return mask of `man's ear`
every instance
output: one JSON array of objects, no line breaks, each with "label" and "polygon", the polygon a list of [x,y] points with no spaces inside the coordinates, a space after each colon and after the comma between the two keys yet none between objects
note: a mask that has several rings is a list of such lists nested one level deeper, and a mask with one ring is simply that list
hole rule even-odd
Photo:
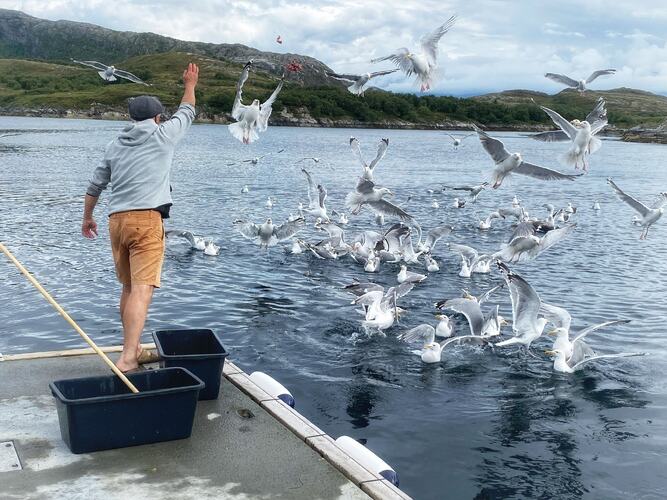
[{"label": "man's ear", "polygon": [[156,115],[154,118],[155,123],[159,125],[161,120],[161,115]]}]

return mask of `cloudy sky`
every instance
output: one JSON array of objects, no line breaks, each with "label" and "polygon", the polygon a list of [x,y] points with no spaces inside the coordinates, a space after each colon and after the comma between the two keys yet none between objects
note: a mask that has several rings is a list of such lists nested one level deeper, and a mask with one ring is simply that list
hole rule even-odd
[{"label": "cloudy sky", "polygon": [[[548,1],[518,0],[320,0],[305,1],[271,0],[0,0],[0,7],[20,10],[35,16],[54,20],[65,19],[88,22],[119,30],[148,31],[187,40],[242,43],[264,50],[305,54],[318,58],[338,72],[359,72],[389,67],[389,62],[371,66],[368,59],[386,54],[399,47],[417,47],[419,39],[455,13],[459,16],[457,24],[440,42],[440,79],[433,92],[440,94],[470,95],[515,88],[527,88],[554,93],[562,88],[542,77],[545,72],[561,72],[580,79],[599,68],[617,68],[618,75],[596,81],[592,87],[603,89],[625,86],[667,94],[667,2],[663,0],[610,1],[606,0],[566,0]],[[415,91],[413,83],[396,73],[377,81],[378,85],[393,91]],[[274,41],[279,33],[285,42],[281,46]]]}]

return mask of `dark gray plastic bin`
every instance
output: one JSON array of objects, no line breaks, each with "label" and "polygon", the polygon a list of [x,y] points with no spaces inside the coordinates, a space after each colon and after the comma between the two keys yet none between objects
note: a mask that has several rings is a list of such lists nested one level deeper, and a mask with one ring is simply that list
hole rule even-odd
[{"label": "dark gray plastic bin", "polygon": [[140,392],[135,394],[115,375],[71,379],[52,382],[49,387],[55,398],[62,438],[73,453],[77,454],[186,438],[190,437],[199,393],[204,386],[203,382],[185,368],[168,368],[138,372],[127,376]]},{"label": "dark gray plastic bin", "polygon": [[159,354],[162,359],[161,366],[168,367],[183,367],[190,371],[202,380],[206,386],[199,394],[199,400],[217,399],[219,391],[224,362],[228,354],[216,334],[211,329],[190,329],[186,330],[161,330],[153,332],[153,337]]}]

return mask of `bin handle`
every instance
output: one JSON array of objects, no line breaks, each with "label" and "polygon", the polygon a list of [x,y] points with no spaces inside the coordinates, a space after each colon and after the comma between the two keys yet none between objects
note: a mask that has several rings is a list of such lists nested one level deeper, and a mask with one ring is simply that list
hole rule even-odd
[{"label": "bin handle", "polygon": [[133,393],[138,393],[139,391],[126,376],[113,362],[94,342],[78,325],[69,315],[53,298],[1,242],[0,243],[0,249],[9,259],[46,299],[64,318],[104,361],[111,369]]}]

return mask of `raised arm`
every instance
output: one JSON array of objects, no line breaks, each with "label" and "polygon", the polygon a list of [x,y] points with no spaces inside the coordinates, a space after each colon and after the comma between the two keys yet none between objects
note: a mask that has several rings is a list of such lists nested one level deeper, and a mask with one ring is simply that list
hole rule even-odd
[{"label": "raised arm", "polygon": [[165,122],[160,125],[161,133],[169,140],[174,143],[178,142],[183,138],[190,127],[195,117],[195,105],[196,101],[195,94],[195,89],[198,81],[199,69],[196,64],[190,63],[187,69],[183,72],[184,92],[179,109],[172,115],[171,119]]},{"label": "raised arm", "polygon": [[181,104],[189,104],[194,107],[196,103],[195,90],[198,81],[199,69],[196,64],[190,63],[187,68],[183,73],[183,80],[185,89]]}]

